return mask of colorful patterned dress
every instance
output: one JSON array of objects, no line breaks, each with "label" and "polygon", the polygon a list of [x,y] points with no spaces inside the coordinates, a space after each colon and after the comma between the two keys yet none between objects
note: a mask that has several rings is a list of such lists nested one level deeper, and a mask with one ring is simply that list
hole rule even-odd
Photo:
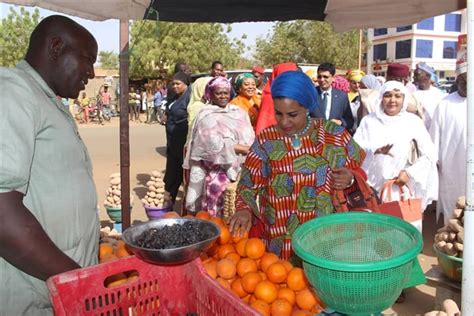
[{"label": "colorful patterned dress", "polygon": [[[236,211],[247,209],[252,211],[254,216],[254,227],[263,223],[263,232],[261,236],[266,242],[269,250],[277,254],[283,259],[288,259],[292,256],[291,243],[291,236],[299,225],[315,217],[333,213],[331,181],[332,183],[331,170],[337,167],[345,167],[351,169],[358,169],[365,156],[365,152],[361,149],[344,128],[332,122],[321,119],[315,119],[313,129],[310,133],[302,138],[302,146],[298,151],[292,148],[291,137],[284,136],[273,126],[262,131],[257,137],[243,165],[238,190],[236,205]],[[256,201],[259,195],[259,207]]]}]

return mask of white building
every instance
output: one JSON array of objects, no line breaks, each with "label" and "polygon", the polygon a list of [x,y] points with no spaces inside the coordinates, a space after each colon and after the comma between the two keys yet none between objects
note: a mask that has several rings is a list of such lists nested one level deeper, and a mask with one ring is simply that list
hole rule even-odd
[{"label": "white building", "polygon": [[457,47],[457,40],[459,35],[467,33],[467,21],[466,10],[462,10],[447,14],[426,19],[416,24],[402,27],[370,29],[368,31],[368,39],[367,64],[367,72],[376,75],[385,76],[388,63],[401,63],[409,66],[412,70],[416,68],[416,64],[423,61],[430,66],[435,68],[440,79],[454,79],[454,75]]}]

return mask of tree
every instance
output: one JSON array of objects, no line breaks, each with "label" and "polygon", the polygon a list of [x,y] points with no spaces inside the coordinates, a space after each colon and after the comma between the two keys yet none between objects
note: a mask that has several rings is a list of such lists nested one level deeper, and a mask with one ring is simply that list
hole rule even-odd
[{"label": "tree", "polygon": [[119,67],[119,61],[118,54],[117,54],[112,51],[100,51],[99,54],[99,62],[101,66],[101,68],[106,69],[118,69]]},{"label": "tree", "polygon": [[40,18],[39,10],[35,9],[31,15],[24,7],[20,7],[20,13],[11,8],[7,17],[1,20],[0,25],[0,66],[10,67],[15,66],[25,55],[28,46],[30,35],[39,22]]},{"label": "tree", "polygon": [[359,34],[358,30],[342,33],[338,33],[334,32],[328,23],[314,21],[299,20],[290,22],[277,22],[274,26],[271,33],[264,38],[258,38],[256,42],[256,51],[254,57],[257,61],[267,66],[271,66],[282,62],[291,61],[299,63],[310,63],[319,64],[323,62],[330,62],[335,64],[339,68],[348,69],[357,67],[358,59],[358,46]]},{"label": "tree", "polygon": [[140,78],[150,76],[156,76],[165,69],[169,75],[173,70],[175,63],[182,61],[190,65],[193,72],[209,72],[212,61],[219,60],[223,63],[226,69],[235,67],[241,60],[240,56],[246,47],[240,39],[231,40],[225,35],[231,31],[230,26],[214,23],[178,23],[147,21],[137,21],[132,24],[131,30],[130,59],[130,73],[132,78]]}]

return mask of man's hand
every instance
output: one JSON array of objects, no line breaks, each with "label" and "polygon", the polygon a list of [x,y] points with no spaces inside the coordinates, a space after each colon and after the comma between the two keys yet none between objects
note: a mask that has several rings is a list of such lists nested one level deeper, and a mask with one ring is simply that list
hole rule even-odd
[{"label": "man's hand", "polygon": [[340,126],[342,125],[342,121],[337,119],[331,119],[331,121]]},{"label": "man's hand", "polygon": [[0,253],[1,257],[20,270],[41,280],[47,280],[50,276],[78,268],[80,268],[80,266],[60,250],[51,240],[35,217],[23,204],[23,194],[14,191],[0,194]]},{"label": "man's hand", "polygon": [[379,154],[388,155],[392,157],[393,157],[393,154],[390,153],[390,151],[393,146],[393,144],[388,144],[386,145],[381,147],[376,150],[374,154]]}]

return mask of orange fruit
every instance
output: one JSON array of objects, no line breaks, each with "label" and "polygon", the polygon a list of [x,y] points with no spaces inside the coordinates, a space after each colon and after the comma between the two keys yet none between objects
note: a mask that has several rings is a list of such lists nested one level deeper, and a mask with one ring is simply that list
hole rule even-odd
[{"label": "orange fruit", "polygon": [[270,304],[271,303],[276,299],[278,294],[278,290],[277,286],[273,283],[267,280],[266,280],[259,282],[256,286],[254,293],[255,296],[260,300],[262,300]]},{"label": "orange fruit", "polygon": [[225,279],[218,277],[216,280],[218,283],[226,289],[229,289],[230,291],[231,288],[230,284]]},{"label": "orange fruit", "polygon": [[312,292],[310,289],[306,288],[296,293],[296,303],[298,307],[304,310],[311,310],[317,303],[316,297]]},{"label": "orange fruit", "polygon": [[281,262],[285,267],[287,271],[287,272],[291,271],[294,267],[289,261],[283,260]]},{"label": "orange fruit", "polygon": [[247,304],[251,303],[250,302],[251,296],[253,295],[250,294],[246,295],[246,296],[242,298],[242,302],[243,301]]},{"label": "orange fruit", "polygon": [[260,275],[262,279],[262,280],[266,280],[267,278],[266,273],[262,272],[263,271],[258,271],[258,272]]},{"label": "orange fruit", "polygon": [[277,298],[271,305],[271,315],[274,316],[291,316],[292,311],[293,309],[292,304],[285,299],[281,298]]},{"label": "orange fruit", "polygon": [[231,287],[232,291],[240,298],[242,298],[248,295],[250,293],[247,293],[244,289],[242,285],[242,279],[240,278],[238,278],[232,282]]},{"label": "orange fruit", "polygon": [[278,284],[283,282],[286,280],[288,272],[287,271],[284,265],[280,262],[275,262],[268,267],[266,273],[268,281],[269,280],[274,283]]},{"label": "orange fruit", "polygon": [[296,300],[296,296],[294,291],[288,287],[281,287],[278,291],[278,293],[277,298],[281,298],[285,299],[293,305],[294,305]]},{"label": "orange fruit", "polygon": [[249,239],[245,238],[236,243],[235,248],[237,253],[242,257],[247,257],[245,250],[246,244],[248,240]]},{"label": "orange fruit", "polygon": [[237,265],[237,264],[240,260],[241,258],[237,253],[233,252],[229,253],[224,257],[231,260]]},{"label": "orange fruit", "polygon": [[315,315],[311,312],[307,310],[296,310],[290,315],[293,316],[312,316]]},{"label": "orange fruit", "polygon": [[258,272],[247,272],[242,278],[242,285],[244,289],[247,293],[254,293],[257,284],[262,281],[262,278]]},{"label": "orange fruit", "polygon": [[118,286],[124,284],[128,282],[128,280],[127,276],[123,273],[119,273],[109,277],[104,281],[107,288],[110,288]]},{"label": "orange fruit", "polygon": [[113,261],[118,259],[118,257],[114,254],[108,254],[98,260],[101,262],[99,263],[101,263]]},{"label": "orange fruit", "polygon": [[210,218],[210,221],[216,224],[220,227],[226,227],[226,226],[222,218],[213,216],[213,217]]},{"label": "orange fruit", "polygon": [[272,264],[279,261],[279,257],[275,254],[270,252],[266,252],[260,259],[260,269],[264,272],[266,272],[267,268]]},{"label": "orange fruit", "polygon": [[124,248],[117,248],[115,252],[115,255],[119,258],[130,256],[133,254],[131,253],[129,253],[127,249],[128,248],[122,247]]},{"label": "orange fruit", "polygon": [[234,243],[238,243],[239,241],[243,239],[247,239],[249,234],[249,233],[247,230],[241,237],[240,232],[240,228],[238,231],[234,232],[233,232],[232,236],[232,240]]},{"label": "orange fruit", "polygon": [[210,276],[215,279],[217,278],[217,261],[213,259],[210,259],[210,260],[204,263],[203,262],[204,267],[208,274]]},{"label": "orange fruit", "polygon": [[250,304],[251,307],[262,315],[265,316],[270,316],[271,314],[271,310],[270,305],[266,302],[258,299],[256,300]]},{"label": "orange fruit", "polygon": [[113,245],[109,243],[100,243],[99,246],[99,258],[102,259],[109,255],[112,255],[114,252]]},{"label": "orange fruit", "polygon": [[122,240],[117,240],[116,247],[117,248],[125,248],[126,246],[125,242]]},{"label": "orange fruit", "polygon": [[235,252],[235,251],[234,247],[230,244],[224,244],[226,245],[221,245],[217,251],[217,253],[220,259],[222,259],[226,257],[229,253]]},{"label": "orange fruit", "polygon": [[250,297],[249,304],[253,303],[253,302],[257,301],[257,297],[256,299],[255,295],[251,295]]},{"label": "orange fruit", "polygon": [[210,215],[207,211],[200,211],[194,216],[199,219],[210,220],[211,216]]},{"label": "orange fruit", "polygon": [[219,249],[219,246],[217,242],[214,242],[207,251],[208,256],[212,257],[213,256],[217,254],[217,250]]},{"label": "orange fruit", "polygon": [[190,214],[183,216],[183,218],[194,218],[194,216]]},{"label": "orange fruit", "polygon": [[242,258],[237,264],[237,272],[240,277],[244,276],[246,273],[251,272],[257,272],[258,269],[256,261],[249,258]]},{"label": "orange fruit", "polygon": [[232,278],[235,277],[236,273],[236,266],[234,262],[228,259],[222,259],[217,262],[216,269],[217,275],[227,280]]},{"label": "orange fruit", "polygon": [[217,240],[220,245],[227,244],[231,239],[231,235],[230,231],[227,227],[221,226],[221,231],[219,236]]},{"label": "orange fruit", "polygon": [[250,238],[245,245],[245,252],[247,256],[248,257],[252,259],[257,259],[263,256],[265,252],[265,245],[262,240],[261,240],[257,238]]},{"label": "orange fruit", "polygon": [[171,211],[172,212],[168,212],[164,214],[163,218],[180,218],[180,216],[177,212]]},{"label": "orange fruit", "polygon": [[303,269],[299,268],[293,268],[288,274],[287,279],[287,283],[288,287],[295,291],[299,291],[304,289],[304,288],[308,286],[308,283],[304,274]]}]

